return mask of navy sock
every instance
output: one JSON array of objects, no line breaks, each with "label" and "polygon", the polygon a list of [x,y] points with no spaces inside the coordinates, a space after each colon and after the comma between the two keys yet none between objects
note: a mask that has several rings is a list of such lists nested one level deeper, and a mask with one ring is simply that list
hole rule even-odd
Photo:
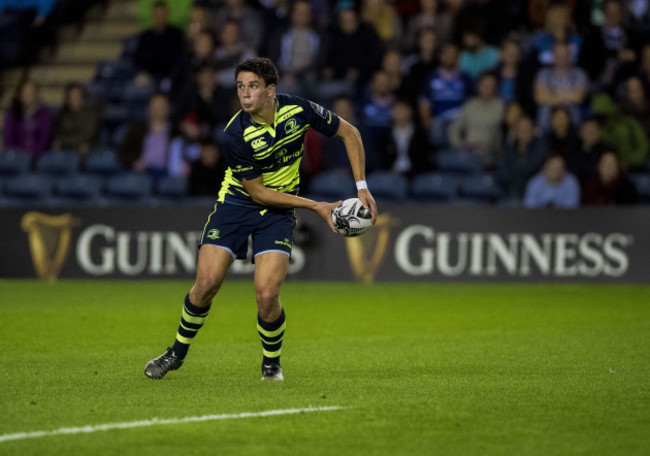
[{"label": "navy sock", "polygon": [[265,321],[258,315],[258,321],[257,328],[261,338],[263,353],[263,364],[280,364],[280,358],[283,338],[286,326],[286,321],[284,309],[283,308],[280,317],[275,321],[270,323]]},{"label": "navy sock", "polygon": [[203,307],[196,306],[191,303],[188,294],[185,298],[182,314],[175,341],[172,347],[172,349],[177,357],[184,358],[187,354],[190,345],[199,330],[204,324],[211,306]]}]

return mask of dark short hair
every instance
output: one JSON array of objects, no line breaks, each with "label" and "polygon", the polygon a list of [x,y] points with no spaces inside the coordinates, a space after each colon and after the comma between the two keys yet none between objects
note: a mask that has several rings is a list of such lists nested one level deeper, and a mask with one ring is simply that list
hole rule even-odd
[{"label": "dark short hair", "polygon": [[235,80],[241,72],[250,72],[262,78],[267,86],[273,84],[277,84],[279,77],[279,71],[270,59],[258,57],[246,60],[238,64],[235,69]]}]

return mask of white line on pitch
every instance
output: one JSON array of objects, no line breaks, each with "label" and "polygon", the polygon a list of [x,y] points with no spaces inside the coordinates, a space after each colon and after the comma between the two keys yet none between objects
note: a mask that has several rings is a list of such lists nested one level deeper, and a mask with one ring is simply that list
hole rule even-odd
[{"label": "white line on pitch", "polygon": [[85,434],[116,429],[128,429],[161,425],[177,424],[223,420],[288,415],[293,414],[326,411],[340,410],[344,407],[334,406],[325,406],[323,407],[315,407],[288,409],[272,410],[257,412],[247,412],[235,414],[230,414],[208,415],[180,418],[161,419],[157,418],[146,420],[117,423],[111,423],[78,427],[61,428],[49,431],[40,431],[24,432],[0,435],[0,443],[8,441],[38,438],[61,435]]}]

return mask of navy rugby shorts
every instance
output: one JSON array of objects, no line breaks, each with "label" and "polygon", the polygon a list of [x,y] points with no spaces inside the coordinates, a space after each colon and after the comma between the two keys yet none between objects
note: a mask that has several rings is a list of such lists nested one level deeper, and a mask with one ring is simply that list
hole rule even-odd
[{"label": "navy rugby shorts", "polygon": [[223,202],[217,202],[214,210],[210,215],[204,228],[199,247],[204,244],[212,244],[227,250],[234,259],[247,259],[249,237],[252,237],[252,248],[253,258],[259,254],[272,251],[281,252],[290,256],[293,243],[293,232],[296,225],[294,210],[268,209],[260,210],[260,208],[249,207]]}]

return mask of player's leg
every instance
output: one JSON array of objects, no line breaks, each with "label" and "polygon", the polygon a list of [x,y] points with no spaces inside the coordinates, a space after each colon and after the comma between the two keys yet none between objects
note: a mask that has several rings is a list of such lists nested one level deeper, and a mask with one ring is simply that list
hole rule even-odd
[{"label": "player's leg", "polygon": [[225,278],[228,270],[233,261],[232,255],[228,250],[214,245],[204,244],[200,250],[195,283],[186,296],[179,325],[174,343],[165,353],[149,362],[145,367],[145,374],[152,379],[161,379],[168,371],[178,369],[183,363],[191,343],[208,316],[212,300],[217,293]]},{"label": "player's leg", "polygon": [[280,364],[280,358],[284,333],[286,324],[284,311],[280,301],[280,290],[286,276],[289,264],[289,257],[286,253],[277,251],[259,253],[255,258],[255,287],[258,310],[258,323],[257,328],[261,338],[263,351],[262,379],[283,380],[283,373]]}]

